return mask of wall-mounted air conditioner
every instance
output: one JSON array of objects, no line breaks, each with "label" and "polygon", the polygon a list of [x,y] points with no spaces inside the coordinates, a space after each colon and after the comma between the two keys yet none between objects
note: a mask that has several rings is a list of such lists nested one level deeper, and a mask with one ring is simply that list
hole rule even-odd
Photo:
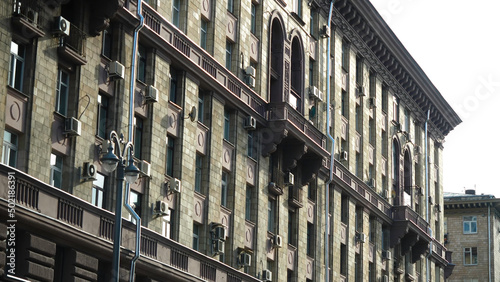
[{"label": "wall-mounted air conditioner", "polygon": [[281,248],[283,245],[283,240],[282,236],[278,235],[275,235],[273,238],[273,242],[272,242],[274,247],[277,248]]},{"label": "wall-mounted air conditioner", "polygon": [[251,254],[250,254],[246,252],[242,252],[239,257],[239,264],[242,266],[251,266]]},{"label": "wall-mounted air conditioner", "polygon": [[155,206],[154,211],[156,215],[164,216],[168,215],[169,208],[168,207],[168,203],[164,201],[157,201]]},{"label": "wall-mounted air conditioner", "polygon": [[158,89],[151,85],[148,85],[146,89],[145,98],[146,102],[157,102],[158,100]]},{"label": "wall-mounted air conditioner", "polygon": [[356,241],[363,243],[367,242],[366,241],[366,235],[363,233],[356,233]]},{"label": "wall-mounted air conditioner", "polygon": [[266,269],[262,271],[262,281],[268,281],[266,282],[272,281],[272,272],[269,270]]},{"label": "wall-mounted air conditioner", "polygon": [[244,128],[248,130],[255,130],[257,125],[257,123],[256,119],[252,116],[246,116],[244,122]]},{"label": "wall-mounted air conditioner", "polygon": [[330,28],[329,29],[328,25],[323,25],[323,27],[321,29],[320,36],[324,38],[330,37],[331,33]]},{"label": "wall-mounted air conditioner", "polygon": [[294,184],[294,174],[290,172],[289,172],[285,174],[285,180],[284,178],[285,183],[283,183],[287,186],[293,186]]},{"label": "wall-mounted air conditioner", "polygon": [[213,243],[213,250],[214,254],[224,254],[225,248],[225,242],[221,240],[214,240]]},{"label": "wall-mounted air conditioner", "polygon": [[254,77],[255,79],[256,73],[256,69],[254,67],[250,66],[248,66],[245,70],[245,74],[251,77]]},{"label": "wall-mounted air conditioner", "polygon": [[120,62],[116,61],[112,61],[109,65],[109,69],[108,74],[110,78],[115,79],[124,79],[125,75],[125,67]]},{"label": "wall-mounted air conditioner", "polygon": [[63,36],[69,36],[70,32],[70,22],[61,16],[59,16],[54,19],[54,20],[52,32],[56,35]]},{"label": "wall-mounted air conditioner", "polygon": [[96,180],[96,176],[97,172],[96,168],[94,164],[90,162],[84,162],[82,169],[82,178],[85,180]]},{"label": "wall-mounted air conditioner", "polygon": [[80,136],[81,134],[81,122],[77,119],[73,117],[70,117],[65,119],[64,135],[69,136]]},{"label": "wall-mounted air conditioner", "polygon": [[150,177],[151,164],[148,162],[144,160],[142,160],[138,162],[138,169],[140,170],[140,174],[144,176]]},{"label": "wall-mounted air conditioner", "polygon": [[175,193],[180,193],[181,191],[181,187],[182,185],[181,180],[180,180],[176,178],[171,178],[168,185],[168,194]]},{"label": "wall-mounted air conditioner", "polygon": [[339,159],[342,161],[347,161],[348,159],[348,152],[346,151],[341,151],[339,154]]},{"label": "wall-mounted air conditioner", "polygon": [[392,253],[388,250],[383,250],[382,253],[382,259],[389,260],[393,259],[392,258]]}]

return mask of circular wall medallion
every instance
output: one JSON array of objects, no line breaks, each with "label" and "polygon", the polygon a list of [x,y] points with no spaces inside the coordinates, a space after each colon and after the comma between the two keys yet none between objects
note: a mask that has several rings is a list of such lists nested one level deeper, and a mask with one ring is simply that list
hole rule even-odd
[{"label": "circular wall medallion", "polygon": [[14,101],[10,107],[10,114],[11,118],[15,121],[19,121],[21,116],[21,107],[17,101]]},{"label": "circular wall medallion", "polygon": [[201,206],[200,202],[196,202],[195,205],[195,212],[196,216],[200,216],[201,214]]},{"label": "circular wall medallion", "polygon": [[204,11],[207,12],[208,12],[209,6],[209,1],[207,0],[203,0],[202,5]]},{"label": "circular wall medallion", "polygon": [[203,147],[205,141],[204,134],[205,133],[200,132],[198,135],[197,142],[198,140],[198,146]]},{"label": "circular wall medallion", "polygon": [[231,21],[229,21],[228,24],[228,32],[231,34],[233,34],[234,28],[234,23]]},{"label": "circular wall medallion", "polygon": [[253,179],[254,175],[253,167],[252,166],[248,166],[247,173],[247,177],[251,179]]},{"label": "circular wall medallion", "polygon": [[246,242],[250,242],[251,240],[251,234],[250,230],[247,230],[246,233]]},{"label": "circular wall medallion", "polygon": [[229,163],[230,159],[230,154],[228,150],[225,150],[224,153],[224,161],[225,163]]}]

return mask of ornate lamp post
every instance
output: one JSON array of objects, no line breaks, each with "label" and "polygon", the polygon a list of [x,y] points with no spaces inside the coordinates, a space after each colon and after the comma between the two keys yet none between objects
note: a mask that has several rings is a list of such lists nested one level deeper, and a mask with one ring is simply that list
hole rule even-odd
[{"label": "ornate lamp post", "polygon": [[[114,130],[110,134],[108,152],[100,158],[104,170],[110,173],[117,169],[117,188],[116,199],[115,218],[114,231],[113,250],[112,273],[113,281],[119,282],[120,254],[122,223],[123,190],[123,180],[126,180],[130,184],[135,182],[139,176],[140,170],[134,165],[133,154],[133,145],[130,141],[125,143],[123,134],[119,136]],[[114,143],[118,156],[114,154],[113,142]],[[125,144],[122,152],[121,148],[121,144]],[[126,166],[126,162],[128,162],[128,166]]]}]

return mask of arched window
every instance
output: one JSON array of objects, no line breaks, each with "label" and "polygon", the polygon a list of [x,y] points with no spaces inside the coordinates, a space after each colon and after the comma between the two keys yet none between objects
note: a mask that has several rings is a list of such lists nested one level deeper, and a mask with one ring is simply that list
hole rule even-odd
[{"label": "arched window", "polygon": [[412,203],[412,192],[411,194],[412,188],[412,164],[411,160],[410,151],[406,148],[404,155],[404,181],[403,185],[404,189],[404,205],[407,205],[411,207]]},{"label": "arched window", "polygon": [[283,57],[284,39],[282,26],[279,20],[277,18],[272,21],[271,34],[270,38],[271,44],[270,57],[271,61],[269,75],[269,80],[270,102],[283,102]]},{"label": "arched window", "polygon": [[303,112],[303,80],[304,72],[303,53],[301,43],[298,37],[294,37],[292,41],[291,58],[291,90],[289,98],[289,104],[294,108],[301,113]]},{"label": "arched window", "polygon": [[393,140],[392,149],[392,179],[393,183],[391,192],[393,200],[393,205],[397,206],[401,204],[400,178],[400,169],[399,171],[400,163],[400,149],[399,142],[395,139]]}]

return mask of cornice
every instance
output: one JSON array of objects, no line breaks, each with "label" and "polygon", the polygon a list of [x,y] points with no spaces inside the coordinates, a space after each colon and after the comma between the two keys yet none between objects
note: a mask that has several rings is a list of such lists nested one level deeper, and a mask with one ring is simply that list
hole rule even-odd
[{"label": "cornice", "polygon": [[373,7],[368,1],[354,1],[342,0],[337,2],[336,7],[333,11],[333,23],[340,32],[345,35],[353,45],[365,59],[371,67],[385,82],[407,107],[411,108],[415,119],[422,124],[426,121],[427,115],[426,111],[430,109],[429,129],[431,137],[440,141],[457,125],[462,121],[460,119],[411,56]]}]

